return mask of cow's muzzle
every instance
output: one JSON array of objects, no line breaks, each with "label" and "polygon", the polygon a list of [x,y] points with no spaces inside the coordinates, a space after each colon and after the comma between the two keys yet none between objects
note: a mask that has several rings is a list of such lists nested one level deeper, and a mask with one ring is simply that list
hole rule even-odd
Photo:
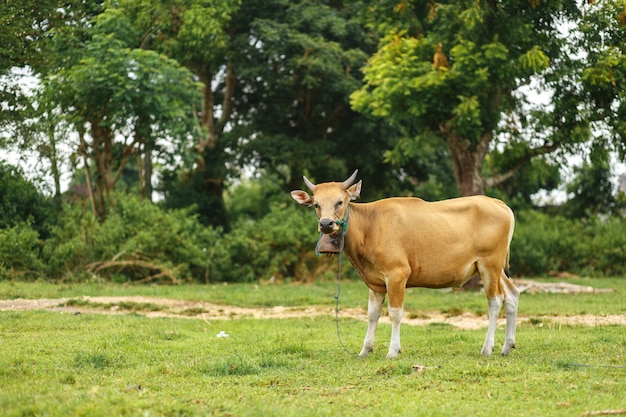
[{"label": "cow's muzzle", "polygon": [[325,234],[329,234],[333,232],[335,228],[335,223],[332,219],[326,218],[322,219],[320,219],[319,224],[319,228],[321,232]]}]

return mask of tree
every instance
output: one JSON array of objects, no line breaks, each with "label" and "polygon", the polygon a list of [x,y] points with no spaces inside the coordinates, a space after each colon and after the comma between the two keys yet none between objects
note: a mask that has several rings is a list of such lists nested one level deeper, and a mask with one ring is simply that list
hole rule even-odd
[{"label": "tree", "polygon": [[201,120],[207,135],[194,146],[197,157],[187,169],[170,173],[165,182],[166,206],[177,207],[195,204],[204,222],[223,226],[227,224],[222,196],[226,179],[237,174],[235,168],[254,167],[279,178],[287,188],[299,186],[305,168],[312,177],[342,177],[353,167],[359,166],[379,187],[392,181],[391,174],[381,175],[383,149],[388,145],[382,121],[374,122],[351,110],[347,98],[350,92],[359,87],[362,74],[358,71],[374,48],[373,37],[363,28],[358,18],[361,2],[281,1],[247,1],[242,3],[201,0],[183,2],[171,0],[147,6],[136,2],[121,2],[120,6],[144,35],[142,45],[166,53],[188,67],[204,84]]},{"label": "tree", "polygon": [[[622,161],[626,158],[626,96],[622,87],[626,82],[626,4],[621,1],[603,1],[586,7],[577,27],[577,37],[573,35],[566,65],[557,65],[549,71],[546,77],[546,85],[554,91],[553,101],[555,106],[550,123],[560,135],[570,135],[594,139],[587,147],[593,155],[601,155],[604,151],[596,149],[600,145],[604,150],[615,151]],[[603,161],[602,157],[594,158],[597,161]]]},{"label": "tree", "polygon": [[[611,106],[624,101],[611,84],[609,70],[618,65],[610,57],[621,56],[623,30],[617,23],[615,6],[593,5],[577,6],[575,1],[511,1],[499,2],[466,0],[449,2],[372,2],[368,12],[370,23],[384,35],[378,49],[364,69],[366,85],[351,95],[354,109],[384,118],[404,130],[404,135],[397,145],[402,156],[409,158],[419,154],[420,144],[434,137],[446,145],[461,195],[482,194],[486,186],[495,186],[508,179],[535,157],[563,148],[572,149],[592,138],[589,127],[595,117],[589,114],[580,114],[580,108],[593,108],[598,100],[589,87],[597,88]],[[517,147],[516,156],[503,172],[488,172],[489,178],[484,178],[483,163],[488,151],[499,148]],[[554,92],[551,106],[532,108],[519,89],[533,80],[538,80],[541,86]],[[571,33],[584,33],[582,42],[573,41],[576,37],[562,31],[562,27],[574,27]],[[608,46],[602,43],[606,33],[615,35]],[[583,50],[591,54],[594,49],[598,52],[591,55],[579,54]],[[622,129],[623,121],[615,130]]]},{"label": "tree", "polygon": [[362,75],[360,70],[375,47],[375,38],[362,24],[359,18],[362,2],[312,1],[304,0],[296,2],[246,2],[233,20],[235,32],[233,43],[237,48],[235,65],[238,69],[239,93],[234,96],[233,130],[229,134],[241,152],[238,160],[240,165],[252,166],[277,178],[286,189],[300,188],[303,173],[320,180],[341,179],[358,167],[368,185],[368,196],[385,187],[388,193],[398,181],[386,166],[381,155],[389,146],[389,130],[384,121],[371,119],[350,109],[348,95],[362,84]]},{"label": "tree", "polygon": [[[92,30],[92,38],[86,43],[81,62],[46,78],[41,100],[57,104],[67,119],[74,125],[80,142],[75,152],[82,158],[89,189],[96,192],[91,195],[92,207],[101,219],[106,215],[106,206],[114,203],[112,193],[130,157],[143,155],[144,166],[151,166],[153,153],[159,150],[159,140],[178,151],[186,147],[190,138],[196,131],[193,110],[198,98],[199,85],[193,81],[191,73],[177,63],[156,52],[129,47],[133,40],[133,30],[121,19],[115,21],[118,31],[111,33],[110,15],[102,14]],[[151,170],[140,171],[145,196],[149,197]],[[126,35],[131,39],[122,39]]]},{"label": "tree", "polygon": [[0,146],[20,151],[33,149],[40,157],[40,168],[44,176],[51,174],[53,179],[55,201],[59,202],[61,193],[61,166],[64,161],[62,153],[56,144],[67,135],[67,124],[62,121],[59,113],[45,103],[39,95],[24,85],[33,85],[43,76],[73,62],[81,41],[83,32],[93,17],[100,12],[102,1],[72,0],[68,1],[52,0],[35,1],[29,0],[18,0],[4,3],[0,6],[0,74],[6,82],[0,83],[0,138],[2,142]]},{"label": "tree", "polygon": [[228,160],[228,146],[222,137],[233,110],[232,103],[237,79],[230,52],[229,24],[232,14],[238,10],[240,2],[225,0],[165,0],[157,2],[142,2],[123,0],[110,7],[110,12],[128,19],[139,34],[136,47],[161,53],[180,63],[195,75],[202,85],[200,103],[197,109],[203,134],[197,136],[192,150],[184,152],[186,165],[184,170],[175,170],[165,174],[163,188],[166,198],[165,205],[169,207],[184,207],[194,204],[204,224],[225,225],[226,215],[223,196]]},{"label": "tree", "polygon": [[17,86],[12,71],[17,68],[28,68],[35,74],[43,74],[57,67],[58,62],[63,59],[67,60],[69,47],[63,54],[63,58],[54,59],[52,46],[56,41],[57,37],[51,35],[66,31],[73,31],[100,11],[101,1],[72,0],[68,1],[52,0],[14,0],[0,3],[0,76],[5,77],[8,82],[3,82],[0,86],[0,102],[4,103],[0,108],[0,126],[6,122],[16,121],[20,122],[29,116],[24,116],[23,111],[30,103]]},{"label": "tree", "polygon": [[0,3],[0,77],[6,77],[4,82],[0,83],[0,127],[10,122],[21,121],[21,110],[28,105],[14,82],[7,82],[11,76],[11,71],[15,68],[20,68],[30,65],[37,65],[43,59],[38,48],[38,41],[42,38],[44,31],[43,27],[55,14],[56,0],[37,1],[29,0],[20,0]]}]

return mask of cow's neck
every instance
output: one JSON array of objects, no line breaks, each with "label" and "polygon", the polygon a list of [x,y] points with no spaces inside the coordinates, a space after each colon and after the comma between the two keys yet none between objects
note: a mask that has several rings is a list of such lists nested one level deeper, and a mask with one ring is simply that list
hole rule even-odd
[{"label": "cow's neck", "polygon": [[363,240],[363,223],[362,219],[366,216],[367,209],[362,204],[354,203],[350,203],[349,208],[350,212],[348,220],[348,225],[344,240],[344,251],[349,258],[352,258],[357,252],[358,248]]}]

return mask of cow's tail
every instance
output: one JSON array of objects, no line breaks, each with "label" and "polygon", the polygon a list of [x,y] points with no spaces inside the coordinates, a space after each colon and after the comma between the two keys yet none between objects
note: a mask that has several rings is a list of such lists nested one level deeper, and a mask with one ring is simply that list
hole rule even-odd
[{"label": "cow's tail", "polygon": [[511,223],[508,238],[507,246],[507,250],[504,264],[503,268],[504,272],[508,278],[512,278],[511,277],[509,270],[510,266],[510,247],[512,239],[515,226],[515,217],[513,211],[509,208],[510,213],[511,217]]},{"label": "cow's tail", "polygon": [[503,269],[505,274],[508,278],[512,278],[511,277],[509,270],[510,266],[509,260],[510,256],[510,247],[507,251],[506,256],[504,267]]}]

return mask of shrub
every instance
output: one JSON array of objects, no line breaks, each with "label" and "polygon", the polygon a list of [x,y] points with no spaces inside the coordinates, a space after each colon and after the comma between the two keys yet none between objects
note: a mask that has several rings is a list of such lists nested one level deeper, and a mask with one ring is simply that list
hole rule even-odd
[{"label": "shrub", "polygon": [[515,275],[533,276],[562,271],[589,276],[597,276],[622,275],[626,274],[626,219],[617,216],[606,219],[591,217],[584,219],[569,219],[559,216],[553,216],[535,211],[525,211],[517,214],[517,224],[511,247],[511,271]]},{"label": "shrub", "polygon": [[48,236],[49,224],[53,217],[54,212],[53,205],[48,198],[39,192],[35,186],[24,178],[21,169],[4,163],[0,161],[0,229],[14,226],[23,223],[28,223],[30,228],[35,229],[43,239]]},{"label": "shrub", "polygon": [[593,276],[607,276],[626,275],[626,220],[618,217],[612,217],[605,221],[595,218],[587,222],[584,226],[584,236],[576,242],[578,264],[574,263],[574,268],[579,274]]},{"label": "shrub", "polygon": [[46,242],[45,253],[51,276],[82,279],[90,276],[117,281],[153,280],[174,282],[191,279],[208,279],[212,261],[211,256],[219,237],[219,231],[201,225],[189,210],[174,210],[166,211],[151,202],[132,196],[118,196],[116,204],[102,224],[94,216],[77,205],[65,207],[60,226],[53,228],[51,238]]},{"label": "shrub", "polygon": [[299,281],[312,279],[322,272],[326,263],[315,256],[314,250],[318,236],[315,230],[314,216],[311,212],[283,201],[273,203],[265,216],[257,220],[243,217],[234,225],[230,233],[223,236],[223,244],[229,258],[221,272],[222,279],[229,281],[242,281],[246,282],[261,279],[282,278],[289,277]]},{"label": "shrub", "polygon": [[0,280],[6,280],[21,279],[30,280],[35,279],[40,276],[43,271],[43,264],[39,257],[41,245],[39,239],[38,232],[25,223],[19,223],[14,226],[6,228],[0,228]]},{"label": "shrub", "polygon": [[[318,238],[313,211],[301,208],[284,196],[277,194],[267,204],[267,210],[248,210],[243,197],[229,233],[200,224],[191,209],[169,210],[137,197],[117,194],[117,203],[101,224],[83,205],[69,203],[64,206],[57,225],[49,229],[50,237],[41,242],[39,232],[28,223],[22,222],[10,227],[0,228],[0,279],[35,279],[41,277],[57,280],[79,280],[98,279],[107,281],[160,282],[172,283],[193,280],[201,282],[250,282],[275,278],[305,281],[321,278],[334,278],[337,263],[315,255],[314,250]],[[535,211],[517,212],[517,225],[511,247],[511,271],[514,276],[538,276],[554,271],[563,271],[590,276],[626,275],[626,220],[620,217],[602,219],[595,217],[574,220]],[[343,276],[354,277],[355,272],[347,267]]]}]

